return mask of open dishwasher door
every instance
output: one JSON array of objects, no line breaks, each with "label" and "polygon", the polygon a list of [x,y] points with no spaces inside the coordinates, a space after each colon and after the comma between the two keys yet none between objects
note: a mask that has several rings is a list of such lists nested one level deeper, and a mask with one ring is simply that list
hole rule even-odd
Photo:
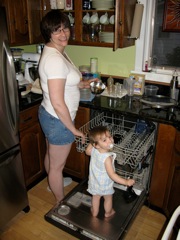
[{"label": "open dishwasher door", "polygon": [[[44,217],[47,221],[80,239],[109,240],[115,240],[122,239],[127,230],[128,227],[140,209],[147,197],[151,176],[153,161],[153,146],[155,142],[155,138],[156,128],[155,124],[138,119],[132,120],[132,118],[126,119],[122,116],[111,114],[98,113],[97,116],[81,128],[81,129],[87,136],[90,129],[97,125],[103,125],[107,126],[109,130],[114,137],[115,138],[114,151],[117,155],[115,163],[116,173],[125,178],[133,178],[136,182],[133,188],[131,197],[129,197],[127,187],[114,183],[115,192],[113,196],[113,206],[115,210],[115,214],[109,218],[104,217],[103,197],[101,200],[100,211],[97,217],[92,217],[91,212],[91,196],[87,191],[88,178],[86,179],[78,185],[57,205],[52,208]],[[77,146],[77,150],[83,152],[88,144],[88,136],[87,141],[83,146],[79,138],[76,139]]]},{"label": "open dishwasher door", "polygon": [[113,202],[114,208],[116,212],[112,217],[108,218],[104,218],[103,199],[102,199],[100,211],[98,217],[92,217],[90,209],[91,197],[87,191],[87,179],[82,182],[67,195],[62,202],[49,211],[45,216],[45,219],[49,222],[76,237],[79,239],[111,240],[119,239],[124,235],[129,224],[134,218],[141,207],[146,197],[145,191],[133,201],[131,203],[127,203],[123,193],[125,193],[123,190],[115,188],[115,192],[113,196]]}]

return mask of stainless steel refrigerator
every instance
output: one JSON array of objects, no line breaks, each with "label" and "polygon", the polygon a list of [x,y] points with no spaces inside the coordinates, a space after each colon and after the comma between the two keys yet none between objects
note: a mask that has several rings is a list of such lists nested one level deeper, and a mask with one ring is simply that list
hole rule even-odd
[{"label": "stainless steel refrigerator", "polygon": [[6,20],[6,15],[4,7],[0,7],[0,75],[0,228],[6,225],[16,214],[22,210],[27,211],[29,210],[29,206],[23,171],[18,130],[19,107],[18,98],[18,90],[16,80],[16,76],[13,59],[10,49],[8,41],[7,25]]}]

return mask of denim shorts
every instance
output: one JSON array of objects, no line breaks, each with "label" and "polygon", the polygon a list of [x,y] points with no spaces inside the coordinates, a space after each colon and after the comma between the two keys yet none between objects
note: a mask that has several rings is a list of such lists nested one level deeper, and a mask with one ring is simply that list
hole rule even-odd
[{"label": "denim shorts", "polygon": [[49,143],[55,145],[66,145],[71,143],[74,142],[75,138],[75,137],[71,131],[66,128],[64,124],[59,120],[61,119],[56,118],[47,112],[43,106],[41,105],[40,105],[38,113],[39,120],[43,131]]}]

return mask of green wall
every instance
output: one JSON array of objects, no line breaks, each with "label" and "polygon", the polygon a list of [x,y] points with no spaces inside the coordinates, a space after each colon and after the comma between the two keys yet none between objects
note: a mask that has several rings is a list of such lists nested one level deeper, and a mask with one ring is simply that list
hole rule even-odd
[{"label": "green wall", "polygon": [[[97,57],[98,59],[98,71],[102,74],[103,74],[122,77],[127,77],[132,69],[133,70],[134,70],[135,58],[135,46],[122,49],[117,49],[119,50],[114,51],[110,48],[93,47],[75,46],[67,46],[66,51],[76,66],[78,67],[82,65],[90,65],[90,58],[93,57]],[[22,46],[20,47],[24,49],[24,52],[36,52],[36,45],[31,45],[27,46]]]}]

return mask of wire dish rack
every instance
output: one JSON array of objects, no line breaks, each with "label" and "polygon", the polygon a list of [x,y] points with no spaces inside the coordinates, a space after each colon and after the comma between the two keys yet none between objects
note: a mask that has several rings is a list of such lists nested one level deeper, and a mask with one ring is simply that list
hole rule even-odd
[{"label": "wire dish rack", "polygon": [[142,162],[144,158],[148,153],[149,149],[154,145],[155,127],[154,123],[142,121],[138,119],[134,121],[128,120],[123,116],[114,114],[108,114],[102,112],[95,117],[80,128],[80,129],[85,135],[85,144],[82,144],[80,136],[75,139],[77,151],[81,152],[85,151],[86,148],[89,143],[88,136],[89,131],[96,126],[106,126],[114,138],[114,145],[113,152],[115,152],[117,156],[116,159],[117,163],[121,165],[128,165],[131,169],[131,171],[137,169]]}]

